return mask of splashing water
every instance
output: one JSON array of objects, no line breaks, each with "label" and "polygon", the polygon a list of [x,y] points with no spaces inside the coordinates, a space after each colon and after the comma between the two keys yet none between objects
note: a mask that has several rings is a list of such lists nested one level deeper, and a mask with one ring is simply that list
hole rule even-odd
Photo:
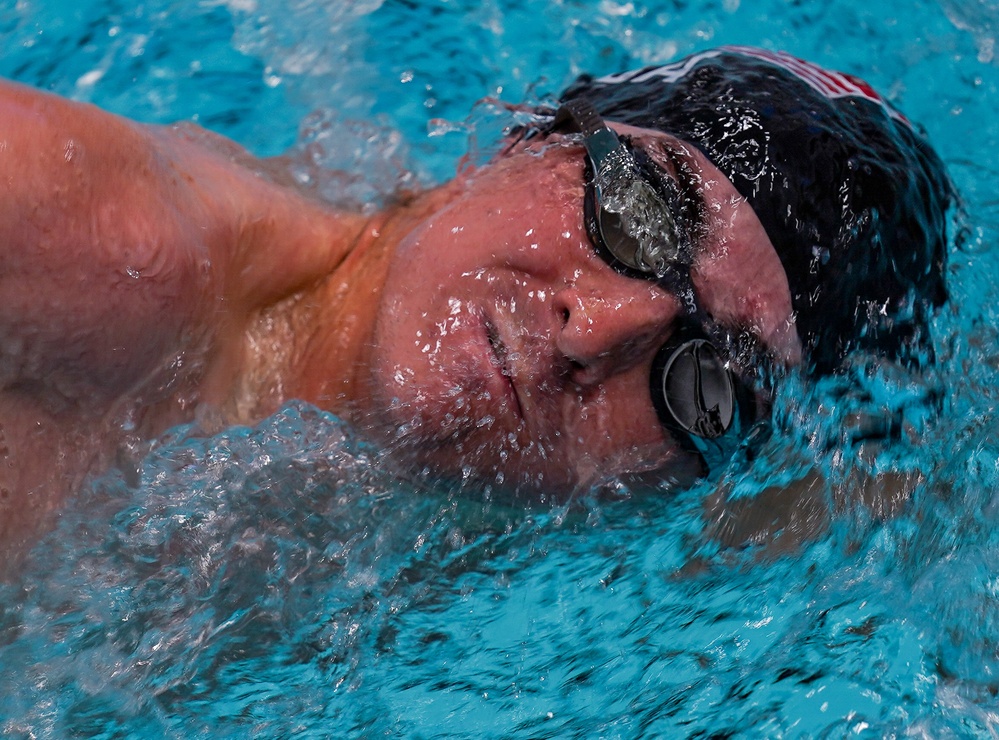
[{"label": "splashing water", "polygon": [[[616,484],[617,502],[593,497],[552,508],[501,505],[479,491],[427,490],[399,480],[337,419],[295,402],[255,428],[233,428],[206,439],[179,429],[143,461],[136,482],[111,473],[92,483],[34,552],[17,582],[0,587],[0,729],[9,737],[368,737],[380,735],[470,737],[883,736],[970,737],[999,734],[998,384],[996,171],[999,146],[994,55],[995,10],[988,0],[872,3],[713,2],[591,3],[441,0],[354,3],[260,0],[209,3],[23,0],[0,11],[1,74],[148,121],[195,120],[266,156],[285,153],[292,176],[333,202],[372,205],[401,188],[440,181],[453,173],[472,136],[477,163],[516,115],[484,99],[544,98],[581,72],[610,73],[722,43],[763,44],[864,76],[927,130],[964,198],[950,257],[950,301],[934,322],[936,367],[918,374],[860,356],[843,376],[812,384],[792,375],[781,382],[774,436],[749,467],[730,470],[721,483],[733,501],[723,506],[708,486],[667,493]],[[823,476],[794,489],[810,469]]]}]

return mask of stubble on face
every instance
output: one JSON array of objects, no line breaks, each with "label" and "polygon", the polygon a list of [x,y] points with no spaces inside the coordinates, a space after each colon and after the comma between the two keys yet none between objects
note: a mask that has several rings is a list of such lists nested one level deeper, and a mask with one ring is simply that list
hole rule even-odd
[{"label": "stubble on face", "polygon": [[569,476],[563,464],[559,477],[552,474],[562,410],[556,406],[567,375],[551,347],[554,326],[551,283],[560,267],[550,265],[553,240],[581,239],[578,213],[581,196],[581,167],[574,156],[572,177],[549,172],[535,154],[523,156],[538,169],[528,181],[517,161],[501,161],[464,182],[464,189],[438,219],[431,219],[401,244],[376,326],[372,368],[372,425],[380,441],[393,456],[426,473],[507,488],[539,487],[558,477],[563,488]]}]

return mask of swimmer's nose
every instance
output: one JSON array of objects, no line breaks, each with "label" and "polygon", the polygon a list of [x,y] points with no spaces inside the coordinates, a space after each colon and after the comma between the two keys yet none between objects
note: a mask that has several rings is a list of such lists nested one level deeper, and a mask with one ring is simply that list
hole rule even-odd
[{"label": "swimmer's nose", "polygon": [[646,292],[641,290],[621,291],[619,295],[605,291],[591,292],[573,287],[562,290],[555,296],[554,307],[561,325],[555,343],[558,351],[571,362],[573,381],[584,386],[597,384],[614,374],[623,372],[644,361],[648,361],[665,340],[681,310],[677,299],[650,286]]}]

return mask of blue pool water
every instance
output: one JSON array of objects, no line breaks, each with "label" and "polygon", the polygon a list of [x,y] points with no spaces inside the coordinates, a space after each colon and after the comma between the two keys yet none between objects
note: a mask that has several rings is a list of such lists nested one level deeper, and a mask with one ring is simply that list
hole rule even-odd
[{"label": "blue pool water", "polygon": [[[999,732],[999,209],[998,5],[995,1],[677,0],[646,3],[520,0],[226,1],[0,0],[0,74],[147,121],[196,120],[265,156],[294,149],[295,175],[333,201],[374,204],[398,188],[444,180],[470,146],[482,158],[502,117],[479,99],[552,95],[580,71],[610,72],[724,43],[762,44],[864,76],[927,130],[963,195],[949,267],[952,300],[934,322],[938,367],[917,375],[858,356],[849,376],[813,386],[791,376],[779,398],[777,433],[758,461],[724,480],[744,510],[739,532],[716,506],[710,485],[681,492],[637,491],[619,501],[583,500],[566,507],[507,508],[468,491],[414,490],[383,472],[378,457],[335,418],[293,403],[255,428],[232,428],[206,440],[175,430],[132,475],[114,472],[93,482],[30,558],[19,583],[0,587],[0,733],[10,737],[380,737],[995,737]],[[849,439],[856,416],[899,420],[901,436],[880,452],[861,455]],[[815,467],[828,481],[800,500],[764,489]],[[751,525],[791,508],[777,532]]]}]

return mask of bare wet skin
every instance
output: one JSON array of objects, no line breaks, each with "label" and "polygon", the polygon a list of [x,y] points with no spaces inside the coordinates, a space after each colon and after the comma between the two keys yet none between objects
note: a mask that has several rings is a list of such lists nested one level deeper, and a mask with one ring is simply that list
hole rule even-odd
[{"label": "bare wet skin", "polygon": [[[0,231],[4,248],[0,254],[0,420],[4,441],[4,462],[0,470],[0,489],[5,490],[0,538],[12,550],[33,539],[87,474],[110,466],[123,448],[203,412],[232,417],[229,398],[244,364],[242,336],[260,306],[311,285],[334,265],[361,229],[362,220],[339,215],[272,185],[180,132],[148,128],[22,87],[1,85],[0,163],[7,176],[0,183]],[[280,228],[284,255],[266,249]]]},{"label": "bare wet skin", "polygon": [[[289,398],[300,398],[344,416],[384,445],[402,467],[518,491],[571,492],[629,472],[686,478],[695,464],[661,427],[648,394],[650,362],[682,311],[678,298],[654,283],[618,274],[595,255],[582,223],[582,148],[572,140],[533,146],[370,217],[337,212],[265,177],[235,145],[183,129],[149,128],[13,85],[0,86],[0,160],[9,176],[0,185],[0,238],[9,248],[0,253],[0,416],[3,464],[0,468],[0,539],[11,553],[35,539],[85,477],[141,453],[145,443],[176,423],[198,420],[206,430],[260,420]],[[684,150],[703,187],[713,223],[692,275],[698,298],[717,320],[752,333],[786,363],[798,358],[786,280],[762,227],[728,182],[693,150]],[[631,132],[651,147],[683,145],[637,129]]]},{"label": "bare wet skin", "polygon": [[[508,483],[557,491],[590,486],[624,473],[658,471],[665,479],[690,472],[690,461],[660,424],[647,389],[653,355],[674,330],[684,310],[678,297],[657,284],[619,274],[596,255],[582,222],[583,179],[582,150],[575,141],[557,140],[500,161],[478,175],[449,205],[407,236],[393,258],[379,317],[372,360],[371,395],[404,432],[383,441],[440,470],[468,469],[485,484]],[[794,333],[788,292],[780,263],[754,215],[722,176],[691,148],[669,138],[624,128],[655,146],[665,139],[689,158],[709,204],[709,224],[692,278],[707,311],[728,325],[748,329],[786,363],[796,362],[800,350]]]}]

